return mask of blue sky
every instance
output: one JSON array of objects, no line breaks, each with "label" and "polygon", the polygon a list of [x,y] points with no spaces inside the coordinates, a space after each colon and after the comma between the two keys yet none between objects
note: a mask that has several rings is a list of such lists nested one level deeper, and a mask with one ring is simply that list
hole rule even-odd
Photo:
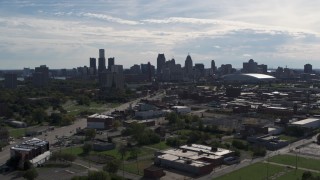
[{"label": "blue sky", "polygon": [[189,52],[194,62],[203,63],[209,68],[210,62],[213,58],[217,65],[231,63],[235,67],[242,67],[242,62],[247,61],[251,58],[261,64],[266,64],[275,69],[279,66],[293,68],[302,68],[304,64],[309,63],[313,64],[314,68],[320,68],[319,56],[320,52],[320,1],[288,0],[204,0],[200,1],[188,0],[80,0],[0,0],[0,69],[19,69],[25,67],[33,67],[45,64],[52,68],[74,67],[88,65],[90,57],[98,57],[98,48],[104,48],[106,52],[106,57],[115,57],[116,64],[122,64],[126,67],[136,64],[144,63],[149,61],[155,65],[157,53],[165,53],[166,59],[175,58],[176,62],[184,64],[184,61]]}]

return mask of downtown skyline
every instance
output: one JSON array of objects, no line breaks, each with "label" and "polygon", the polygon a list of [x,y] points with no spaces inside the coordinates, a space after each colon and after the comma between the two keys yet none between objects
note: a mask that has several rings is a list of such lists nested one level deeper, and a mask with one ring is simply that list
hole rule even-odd
[{"label": "downtown skyline", "polygon": [[106,49],[106,58],[115,56],[115,61],[127,68],[135,64],[150,62],[155,66],[158,53],[164,53],[167,59],[175,58],[177,63],[183,64],[189,52],[194,61],[209,67],[212,59],[216,60],[216,65],[231,64],[237,68],[242,67],[242,63],[252,59],[262,64],[267,64],[269,68],[275,68],[279,66],[291,68],[303,68],[304,63],[311,63],[315,69],[320,67],[319,57],[320,41],[319,34],[320,30],[319,21],[320,13],[317,9],[320,2],[306,2],[301,0],[285,1],[280,2],[273,0],[267,2],[250,0],[207,1],[196,2],[192,1],[168,1],[164,0],[151,2],[138,0],[110,1],[64,1],[60,0],[46,1],[27,0],[23,1],[11,0],[2,0],[0,4],[0,47],[0,69],[19,69],[25,67],[35,67],[42,64],[46,64],[51,68],[69,68],[88,64],[89,57],[98,57],[97,49]]}]

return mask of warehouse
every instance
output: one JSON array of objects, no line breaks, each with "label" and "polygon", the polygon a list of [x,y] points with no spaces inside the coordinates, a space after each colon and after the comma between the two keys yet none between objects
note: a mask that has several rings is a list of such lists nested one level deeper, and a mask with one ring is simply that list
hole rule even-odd
[{"label": "warehouse", "polygon": [[186,114],[191,112],[191,108],[186,106],[173,106],[172,108],[176,113],[181,114]]},{"label": "warehouse", "polygon": [[315,129],[320,127],[320,119],[314,118],[306,118],[308,119],[299,120],[301,121],[296,121],[290,124],[293,126],[296,126],[304,128],[313,129]]},{"label": "warehouse", "polygon": [[113,126],[114,121],[114,117],[108,116],[107,115],[93,114],[87,118],[87,128],[96,129],[111,129]]}]

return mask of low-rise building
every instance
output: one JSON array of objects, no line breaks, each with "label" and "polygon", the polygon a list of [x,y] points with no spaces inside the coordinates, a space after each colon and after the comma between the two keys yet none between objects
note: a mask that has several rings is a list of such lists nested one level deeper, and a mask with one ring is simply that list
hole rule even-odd
[{"label": "low-rise building", "polygon": [[25,162],[29,161],[35,166],[42,164],[50,158],[51,153],[49,149],[49,143],[48,141],[44,141],[37,138],[34,138],[21,143],[10,148],[10,151],[11,157],[19,157],[20,159],[19,163],[19,167],[23,167]]},{"label": "low-rise building", "polygon": [[181,114],[187,114],[191,112],[191,108],[186,106],[173,106],[172,108],[176,113]]},{"label": "low-rise building", "polygon": [[172,168],[180,171],[184,171],[193,174],[198,175],[202,175],[210,173],[214,167],[223,164],[223,159],[227,157],[233,156],[234,152],[226,149],[218,148],[214,148],[207,146],[195,144],[190,144],[192,145],[187,145],[181,146],[177,149],[171,149],[163,151],[158,152],[154,155],[156,155],[154,162],[156,166],[157,165],[166,168]]},{"label": "low-rise building", "polygon": [[316,118],[308,118],[306,119],[305,119],[298,121],[293,122],[289,125],[294,126],[296,126],[304,128],[313,129],[319,128],[320,126],[320,119]]},{"label": "low-rise building", "polygon": [[94,114],[90,116],[88,116],[87,121],[87,128],[96,129],[111,129],[113,126],[114,121],[114,117],[109,116],[105,115],[98,114]]}]

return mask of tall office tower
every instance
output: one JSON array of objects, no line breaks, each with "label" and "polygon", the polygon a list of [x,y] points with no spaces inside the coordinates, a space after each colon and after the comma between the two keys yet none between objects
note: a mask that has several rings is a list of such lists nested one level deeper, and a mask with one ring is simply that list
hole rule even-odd
[{"label": "tall office tower", "polygon": [[98,72],[100,73],[106,70],[106,64],[105,60],[106,61],[105,57],[105,53],[104,49],[99,49],[99,53],[98,66]]},{"label": "tall office tower", "polygon": [[96,58],[90,58],[90,71],[93,71],[94,76],[96,73]]},{"label": "tall office tower", "polygon": [[255,63],[253,59],[251,59],[247,62],[245,62],[243,63],[243,67],[242,71],[245,73],[257,73],[258,67],[258,65],[256,61]]},{"label": "tall office tower", "polygon": [[105,50],[103,49],[99,49],[99,58],[105,58]]},{"label": "tall office tower", "polygon": [[115,66],[115,58],[114,57],[110,58],[112,57],[108,58],[108,70],[111,70],[111,68],[114,64]]},{"label": "tall office tower", "polygon": [[312,71],[312,65],[310,64],[305,64],[304,67],[304,73],[312,73],[313,69]]},{"label": "tall office tower", "polygon": [[166,59],[164,54],[158,54],[157,61],[157,75],[160,75],[161,74],[163,69],[165,65]]},{"label": "tall office tower", "polygon": [[187,75],[191,74],[193,70],[193,64],[191,56],[190,57],[189,53],[185,61],[185,71]]},{"label": "tall office tower", "polygon": [[216,71],[215,61],[213,59],[211,62],[211,71],[214,72]]},{"label": "tall office tower", "polygon": [[44,65],[39,66],[41,67],[37,67],[36,66],[35,71],[33,74],[33,85],[36,87],[41,87],[48,86],[49,82],[49,68]]},{"label": "tall office tower", "polygon": [[4,75],[5,81],[4,79],[4,84],[5,88],[12,89],[18,88],[17,87],[17,74],[12,73],[8,73]]}]

